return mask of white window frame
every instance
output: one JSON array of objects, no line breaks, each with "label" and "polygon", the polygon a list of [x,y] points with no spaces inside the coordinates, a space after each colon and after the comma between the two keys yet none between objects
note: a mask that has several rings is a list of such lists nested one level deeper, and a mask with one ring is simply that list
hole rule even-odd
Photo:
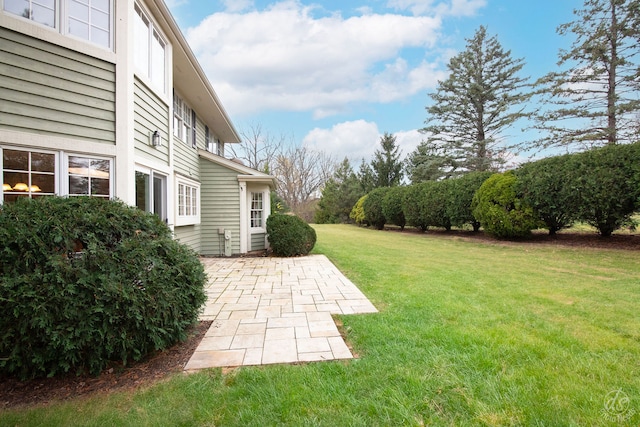
[{"label": "white window frame", "polygon": [[[91,27],[99,28],[98,26],[92,25],[91,14],[91,9],[96,9],[91,6],[91,0],[88,0],[88,6],[90,10],[89,21],[84,23],[89,24],[89,32],[88,37],[83,37],[79,35],[73,34],[69,31],[69,24],[70,20],[80,21],[70,15],[72,0],[55,0],[53,9],[54,17],[54,23],[53,27],[35,20],[31,17],[25,17],[6,10],[5,8],[9,0],[0,0],[0,13],[15,17],[32,22],[36,25],[56,31],[61,34],[89,43],[94,46],[112,51],[114,47],[114,26],[115,4],[116,0],[108,0],[109,4],[108,9],[108,28],[102,28],[100,29],[108,31],[107,41],[107,45],[95,42],[91,40]],[[38,0],[27,0],[31,3],[38,3]]]},{"label": "white window frame", "polygon": [[70,197],[89,196],[93,196],[91,193],[91,186],[90,181],[92,177],[90,172],[86,175],[89,179],[89,194],[71,194],[70,191],[69,179],[70,175],[79,176],[86,176],[83,174],[72,173],[69,169],[69,163],[70,157],[77,157],[92,160],[105,160],[109,162],[109,193],[108,197],[104,197],[103,195],[98,195],[94,197],[108,198],[113,198],[113,191],[115,183],[113,178],[114,176],[113,170],[114,166],[114,161],[112,158],[96,156],[91,156],[83,154],[69,153],[64,153],[63,160],[63,173],[64,177],[63,186],[63,194],[64,194]]},{"label": "white window frame", "polygon": [[[54,155],[54,170],[53,174],[54,178],[54,192],[46,194],[53,195],[60,195],[60,163],[60,152],[35,149],[24,147],[16,147],[6,146],[4,147],[0,146],[0,185],[4,186],[4,172],[3,151],[6,150],[18,151],[30,153],[37,153]],[[29,183],[25,183],[29,186],[31,186],[31,175],[32,171],[30,170],[31,166],[29,165],[29,171],[16,171],[19,172],[27,172],[29,175]],[[34,193],[30,190],[26,192],[20,192],[20,196],[27,193],[30,199]],[[4,204],[4,187],[0,199],[0,205]],[[48,175],[49,173],[42,173]]]},{"label": "white window frame", "polygon": [[176,174],[175,190],[176,194],[175,201],[176,218],[175,225],[180,226],[200,224],[201,220],[201,184],[195,181]]},{"label": "white window frame", "polygon": [[[149,177],[146,189],[148,196],[148,201],[147,199],[148,206],[145,206],[145,211],[153,213],[159,216],[163,221],[168,222],[168,175],[150,168],[139,165],[135,165],[135,173],[141,173],[146,175]],[[162,185],[161,193],[162,200],[158,201],[155,196],[154,187],[156,178],[162,181]],[[159,201],[160,206],[159,209],[154,208]],[[137,205],[137,198],[134,205],[139,208],[141,207]],[[136,190],[136,199],[137,197],[137,188]]]},{"label": "white window frame", "polygon": [[[266,232],[265,221],[266,221],[265,214],[265,193],[262,191],[255,192],[251,191],[249,199],[249,227],[251,233],[262,232]],[[260,212],[260,226],[254,226],[254,212]],[[254,208],[254,196],[260,195],[260,205],[259,209]]]},{"label": "white window frame", "polygon": [[[141,17],[147,33],[146,35],[140,35],[140,38],[134,34],[134,43],[140,42],[142,46],[146,44],[143,52],[137,52],[137,45],[134,44],[134,55],[138,55],[139,61],[134,61],[135,70],[137,75],[149,84],[153,88],[164,96],[167,92],[167,81],[168,69],[167,65],[168,49],[168,44],[167,39],[143,6],[137,2],[134,3],[134,28],[137,26],[139,17]],[[155,48],[154,40],[158,42],[162,45],[163,56],[162,61],[163,65],[161,70],[157,69],[158,60],[154,54]],[[145,55],[147,55],[143,62],[139,60]],[[157,76],[161,74],[161,79]]]},{"label": "white window frame", "polygon": [[194,112],[183,99],[178,94],[174,89],[173,102],[173,135],[190,146],[194,141],[193,139],[195,127],[195,123],[192,123],[194,116]]}]

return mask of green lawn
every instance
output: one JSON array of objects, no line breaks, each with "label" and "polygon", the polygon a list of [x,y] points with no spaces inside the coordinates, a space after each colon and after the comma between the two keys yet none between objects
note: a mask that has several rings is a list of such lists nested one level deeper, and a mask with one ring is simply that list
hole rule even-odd
[{"label": "green lawn", "polygon": [[175,378],[137,393],[120,393],[30,410],[0,412],[0,425],[144,425],[267,426],[271,425],[382,426],[413,425],[527,425],[546,426],[640,425],[640,252],[634,251],[559,248],[539,245],[484,243],[409,233],[371,231],[351,226],[317,225],[318,241],[314,252],[326,254],[378,307],[380,314],[341,316],[351,344],[360,358],[349,362],[324,362],[305,365],[244,368],[223,374],[219,369]]}]

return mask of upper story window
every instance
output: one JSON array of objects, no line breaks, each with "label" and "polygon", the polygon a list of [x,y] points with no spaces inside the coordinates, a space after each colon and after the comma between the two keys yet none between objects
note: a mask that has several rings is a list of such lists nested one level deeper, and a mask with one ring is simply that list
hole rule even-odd
[{"label": "upper story window", "polygon": [[186,104],[179,96],[174,93],[173,102],[174,119],[173,124],[173,130],[174,136],[188,144],[194,142],[195,118],[195,112],[190,108]]},{"label": "upper story window", "polygon": [[135,64],[137,71],[150,81],[158,89],[164,94],[166,90],[166,43],[158,31],[155,27],[153,22],[137,3],[135,4],[134,29],[134,46]]},{"label": "upper story window", "polygon": [[113,28],[112,20],[113,12],[113,0],[4,0],[3,5],[4,11],[33,21],[46,26],[57,29],[63,34],[81,38],[90,42],[106,48],[112,48]]}]

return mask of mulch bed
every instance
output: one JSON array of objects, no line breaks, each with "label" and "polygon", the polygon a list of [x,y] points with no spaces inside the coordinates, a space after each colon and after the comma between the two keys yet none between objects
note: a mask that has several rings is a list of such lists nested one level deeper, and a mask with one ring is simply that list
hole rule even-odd
[{"label": "mulch bed", "polygon": [[115,365],[96,377],[71,375],[49,378],[21,381],[15,378],[0,378],[0,410],[14,408],[38,405],[44,405],[57,401],[61,401],[116,391],[130,390],[153,384],[182,371],[211,324],[211,320],[197,323],[189,332],[187,340],[177,344],[170,348],[156,353],[139,362],[134,363],[127,366]]}]

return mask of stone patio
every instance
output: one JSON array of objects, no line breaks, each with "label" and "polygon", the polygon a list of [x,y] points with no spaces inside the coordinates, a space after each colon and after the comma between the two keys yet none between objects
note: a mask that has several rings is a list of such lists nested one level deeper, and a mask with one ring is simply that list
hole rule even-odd
[{"label": "stone patio", "polygon": [[262,257],[258,258],[207,258],[201,259],[209,276],[207,291],[208,299],[201,319],[214,321],[185,368],[185,372],[207,368],[347,359],[354,358],[341,336],[331,315],[342,314],[375,313],[376,309],[361,291],[350,281],[322,254],[303,257],[291,258]]}]

